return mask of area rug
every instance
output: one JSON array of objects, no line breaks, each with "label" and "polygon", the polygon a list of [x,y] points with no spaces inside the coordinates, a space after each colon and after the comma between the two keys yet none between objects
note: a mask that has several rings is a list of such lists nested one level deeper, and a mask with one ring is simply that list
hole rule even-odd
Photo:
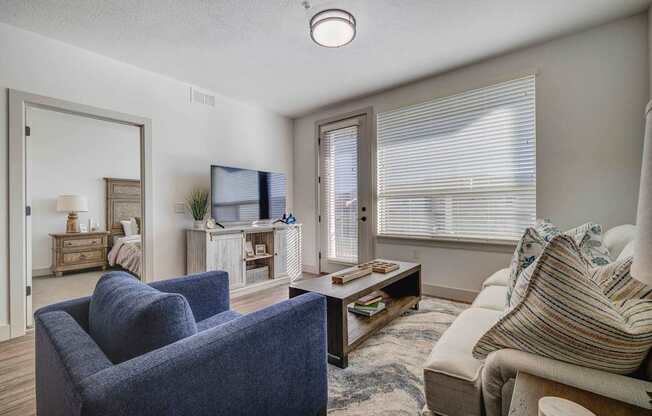
[{"label": "area rug", "polygon": [[423,366],[434,344],[453,321],[469,305],[433,298],[426,297],[421,300],[419,311],[410,311],[399,317],[366,341],[349,355],[349,366],[344,370],[329,364],[328,368],[329,388],[329,416],[373,416],[419,415],[425,403],[423,388]]}]

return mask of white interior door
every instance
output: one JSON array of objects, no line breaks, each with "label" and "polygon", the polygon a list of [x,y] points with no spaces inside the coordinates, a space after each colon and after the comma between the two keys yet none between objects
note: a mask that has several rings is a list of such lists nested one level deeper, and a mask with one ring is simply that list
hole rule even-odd
[{"label": "white interior door", "polygon": [[[25,196],[26,202],[25,231],[25,269],[26,291],[26,327],[33,327],[32,294],[33,287],[32,276],[32,218],[31,214],[32,200],[31,184],[32,176],[32,167],[29,157],[26,157],[25,164]],[[25,155],[29,155],[31,138],[26,131],[25,144]],[[25,118],[26,126],[29,126],[30,114],[29,107],[26,110]]]},{"label": "white interior door", "polygon": [[362,115],[325,124],[319,126],[319,196],[320,213],[318,218],[320,225],[320,272],[330,273],[373,258],[372,178],[371,143],[368,126],[367,116]]}]

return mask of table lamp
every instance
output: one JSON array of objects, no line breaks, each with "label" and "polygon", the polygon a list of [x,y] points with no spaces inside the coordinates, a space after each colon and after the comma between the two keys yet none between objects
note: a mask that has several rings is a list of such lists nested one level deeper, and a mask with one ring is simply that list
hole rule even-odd
[{"label": "table lamp", "polygon": [[646,118],[644,144],[640,185],[637,216],[637,233],[634,254],[634,261],[631,268],[631,275],[636,279],[652,287],[652,101],[650,101],[646,107],[645,114]]},{"label": "table lamp", "polygon": [[77,212],[88,212],[88,205],[86,197],[78,195],[60,195],[57,200],[57,212],[69,212],[66,225],[66,233],[79,233],[77,222],[78,217]]}]

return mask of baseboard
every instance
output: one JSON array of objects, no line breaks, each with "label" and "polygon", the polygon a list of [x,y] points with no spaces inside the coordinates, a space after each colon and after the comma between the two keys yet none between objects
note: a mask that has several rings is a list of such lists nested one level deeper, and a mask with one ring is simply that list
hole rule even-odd
[{"label": "baseboard", "polygon": [[36,277],[52,275],[53,274],[52,271],[51,267],[48,267],[46,268],[33,269],[32,272],[32,277]]},{"label": "baseboard", "polygon": [[8,340],[11,338],[11,330],[10,325],[6,324],[2,325],[0,325],[0,342]]},{"label": "baseboard", "polygon": [[422,286],[422,293],[425,295],[458,301],[466,303],[471,303],[477,296],[479,292],[463,289],[453,288],[444,286],[424,284]]},{"label": "baseboard", "polygon": [[264,282],[258,283],[252,285],[234,289],[230,291],[230,299],[236,299],[256,292],[274,287],[280,285],[285,284],[289,282],[289,277],[282,277],[278,278]]},{"label": "baseboard", "polygon": [[319,274],[319,270],[318,266],[310,265],[305,265],[305,263],[302,267],[302,271],[308,273],[315,274]]}]

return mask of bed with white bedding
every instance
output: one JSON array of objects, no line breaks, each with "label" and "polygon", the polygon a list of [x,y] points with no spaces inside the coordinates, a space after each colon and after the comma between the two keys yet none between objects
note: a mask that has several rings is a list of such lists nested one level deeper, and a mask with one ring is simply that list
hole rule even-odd
[{"label": "bed with white bedding", "polygon": [[106,185],[106,228],[110,233],[108,259],[109,265],[113,267],[118,266],[135,275],[140,277],[142,268],[142,243],[140,231],[141,225],[140,219],[142,214],[141,205],[141,193],[140,180],[111,178],[104,178]]}]

